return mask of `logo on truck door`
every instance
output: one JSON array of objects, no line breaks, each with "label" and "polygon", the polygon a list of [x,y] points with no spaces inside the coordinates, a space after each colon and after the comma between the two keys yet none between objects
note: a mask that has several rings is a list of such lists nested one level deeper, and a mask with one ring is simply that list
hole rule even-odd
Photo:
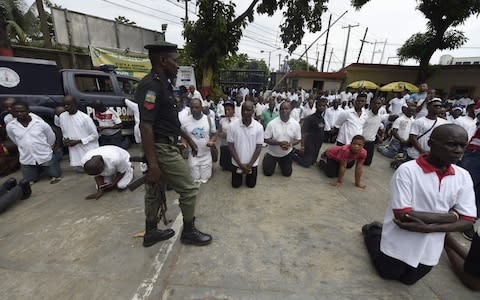
[{"label": "logo on truck door", "polygon": [[[116,111],[119,115],[121,120],[124,121],[134,121],[134,118],[133,111],[129,108],[122,106],[124,107],[109,107]],[[88,106],[86,108],[86,112],[93,120],[95,117],[95,111],[92,107]]]},{"label": "logo on truck door", "polygon": [[0,67],[0,85],[7,88],[12,88],[17,86],[20,82],[20,78],[18,74],[13,70],[9,68],[4,67]]}]

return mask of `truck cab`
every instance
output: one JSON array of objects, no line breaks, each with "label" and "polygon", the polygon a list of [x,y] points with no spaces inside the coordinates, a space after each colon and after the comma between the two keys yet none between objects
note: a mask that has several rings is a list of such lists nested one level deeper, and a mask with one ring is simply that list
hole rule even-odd
[{"label": "truck cab", "polygon": [[0,98],[6,98],[10,97],[27,102],[30,106],[30,110],[48,121],[52,121],[55,107],[63,105],[63,97],[70,94],[77,99],[79,109],[94,118],[95,114],[92,105],[95,100],[101,100],[107,107],[111,107],[118,112],[123,122],[122,134],[127,135],[133,134],[134,119],[132,111],[125,106],[124,98],[132,99],[139,79],[129,76],[95,70],[69,69],[58,70],[57,64],[53,61],[12,57],[0,57]]}]

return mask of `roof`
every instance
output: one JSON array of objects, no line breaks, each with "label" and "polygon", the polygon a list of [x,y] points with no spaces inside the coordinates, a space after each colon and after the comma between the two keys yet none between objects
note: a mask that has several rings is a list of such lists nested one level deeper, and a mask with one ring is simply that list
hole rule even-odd
[{"label": "roof", "polygon": [[347,77],[346,76],[345,72],[323,72],[303,71],[295,71],[288,73],[287,77],[290,78],[315,78],[330,79],[343,80]]},{"label": "roof", "polygon": [[[353,63],[340,70],[345,72],[351,69],[374,69],[378,70],[379,68],[384,69],[407,70],[418,70],[419,66],[394,65],[392,64],[375,64],[357,63]],[[458,65],[452,64],[454,65],[431,65],[430,67],[441,69],[480,69],[480,64]]]}]

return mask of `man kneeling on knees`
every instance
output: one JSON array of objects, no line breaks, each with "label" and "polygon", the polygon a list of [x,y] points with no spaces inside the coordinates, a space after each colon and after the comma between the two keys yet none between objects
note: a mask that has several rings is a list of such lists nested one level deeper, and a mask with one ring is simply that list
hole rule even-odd
[{"label": "man kneeling on knees", "polygon": [[120,190],[126,189],[128,184],[133,180],[133,169],[130,162],[130,154],[125,150],[117,146],[107,145],[109,146],[102,146],[96,149],[91,150],[86,153],[82,160],[84,169],[87,174],[94,176],[97,188],[97,192],[86,197],[86,199],[99,199],[103,194],[105,192],[116,188]]},{"label": "man kneeling on knees", "polygon": [[427,274],[438,262],[444,245],[445,233],[457,231],[462,232],[470,227],[476,216],[475,198],[472,179],[467,171],[455,165],[462,157],[467,141],[467,133],[462,127],[452,124],[443,124],[434,129],[428,142],[430,153],[401,165],[393,175],[390,185],[390,203],[385,215],[383,227],[378,221],[363,226],[362,231],[368,252],[379,275],[385,279],[396,280],[409,285],[413,284]]},{"label": "man kneeling on knees", "polygon": [[334,146],[326,150],[321,156],[321,158],[318,164],[319,168],[323,170],[328,178],[333,178],[337,177],[336,181],[329,183],[333,186],[338,187],[342,186],[343,178],[347,168],[352,168],[356,161],[355,174],[355,186],[360,188],[365,189],[365,185],[361,184],[361,179],[363,171],[363,165],[367,155],[367,151],[363,148],[365,143],[365,139],[362,135],[357,135],[352,138],[351,144],[340,146]]}]

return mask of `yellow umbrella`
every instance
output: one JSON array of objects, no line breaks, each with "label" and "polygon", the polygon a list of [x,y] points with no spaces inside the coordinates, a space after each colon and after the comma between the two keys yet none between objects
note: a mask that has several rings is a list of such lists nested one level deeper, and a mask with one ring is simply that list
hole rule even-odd
[{"label": "yellow umbrella", "polygon": [[411,92],[417,92],[419,91],[418,87],[413,84],[406,82],[399,81],[397,82],[392,82],[383,86],[379,89],[380,91],[391,92],[401,92],[406,89],[407,89]]},{"label": "yellow umbrella", "polygon": [[379,87],[378,85],[370,81],[364,80],[359,80],[361,81],[356,81],[349,84],[347,87],[356,89],[360,88],[373,89],[378,89]]}]

